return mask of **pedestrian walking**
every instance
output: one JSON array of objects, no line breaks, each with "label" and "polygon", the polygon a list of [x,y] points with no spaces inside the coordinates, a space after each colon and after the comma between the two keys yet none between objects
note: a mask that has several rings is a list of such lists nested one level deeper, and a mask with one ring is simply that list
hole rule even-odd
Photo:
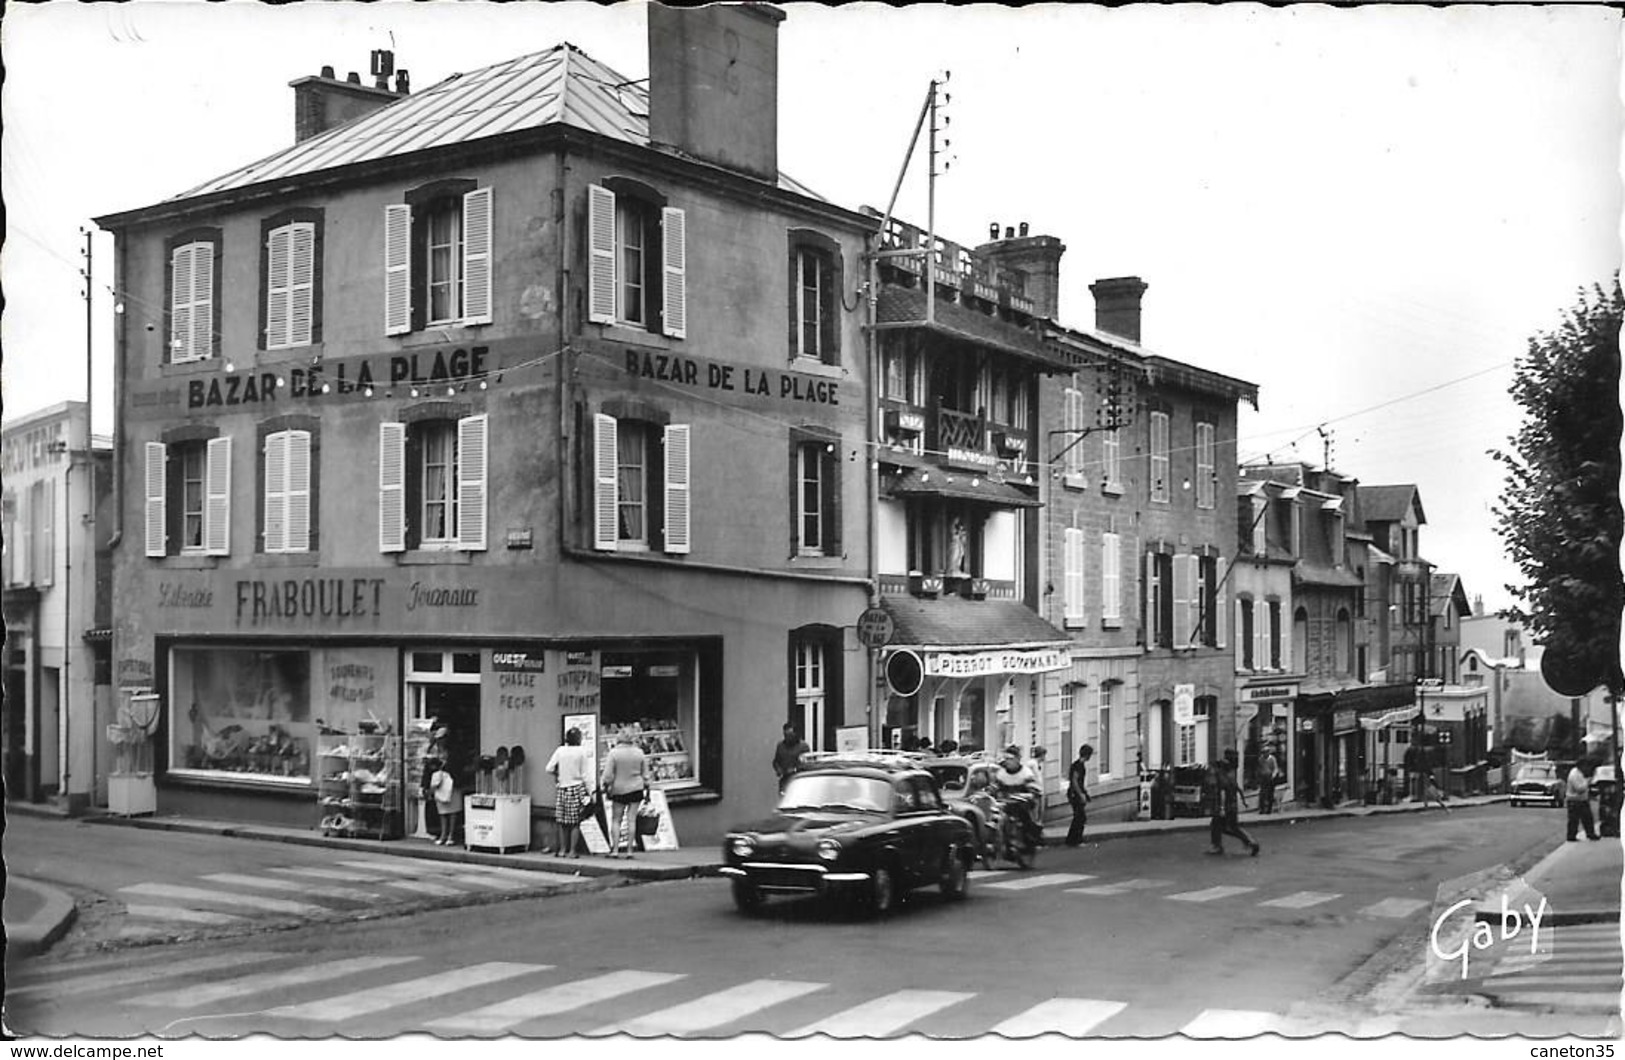
[{"label": "pedestrian walking", "polygon": [[624,728],[618,733],[616,743],[606,756],[600,779],[601,789],[607,793],[610,803],[611,857],[631,858],[636,837],[635,818],[638,807],[648,797],[649,785],[646,754],[636,743],[630,728]]},{"label": "pedestrian walking", "polygon": [[1567,809],[1567,826],[1566,837],[1568,841],[1577,841],[1582,826],[1588,839],[1597,841],[1600,837],[1596,830],[1590,804],[1591,784],[1586,771],[1589,761],[1582,759],[1570,771],[1566,782],[1565,797]]},{"label": "pedestrian walking", "polygon": [[1267,746],[1259,763],[1259,811],[1260,815],[1273,813],[1275,800],[1275,785],[1279,767],[1272,748]]},{"label": "pedestrian walking", "polygon": [[1241,840],[1249,849],[1251,856],[1257,856],[1262,847],[1239,826],[1239,805],[1245,805],[1245,797],[1237,778],[1237,756],[1235,750],[1227,750],[1223,761],[1214,764],[1214,793],[1216,798],[1213,816],[1210,822],[1210,855],[1224,855],[1222,836],[1229,835]]},{"label": "pedestrian walking", "polygon": [[773,768],[778,778],[779,789],[782,793],[790,776],[800,769],[802,756],[810,750],[807,744],[801,739],[794,725],[787,722],[783,727],[783,738],[776,746],[772,762]]},{"label": "pedestrian walking", "polygon": [[581,838],[580,825],[589,800],[589,791],[591,760],[589,748],[582,746],[582,734],[579,728],[572,727],[566,732],[564,744],[556,748],[544,769],[554,776],[557,786],[555,809],[555,820],[558,854],[568,857],[578,857],[577,840]]},{"label": "pedestrian walking", "polygon": [[1451,812],[1451,808],[1447,805],[1445,793],[1440,789],[1434,777],[1432,770],[1428,769],[1424,775],[1423,784],[1423,796],[1424,810],[1433,801],[1437,801],[1446,812]]},{"label": "pedestrian walking", "polygon": [[1077,846],[1082,843],[1086,825],[1089,796],[1087,789],[1087,764],[1093,755],[1093,747],[1087,743],[1080,745],[1077,758],[1069,765],[1067,796],[1072,812],[1072,820],[1065,840],[1066,846]]}]

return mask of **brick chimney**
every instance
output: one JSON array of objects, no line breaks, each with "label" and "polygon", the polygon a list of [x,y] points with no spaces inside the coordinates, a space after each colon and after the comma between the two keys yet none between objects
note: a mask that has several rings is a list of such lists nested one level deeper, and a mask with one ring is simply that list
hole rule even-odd
[{"label": "brick chimney", "polygon": [[733,3],[681,8],[652,3],[646,6],[649,59],[650,136],[653,143],[776,183],[778,176],[777,147],[778,25],[786,16],[778,7],[759,3]]},{"label": "brick chimney", "polygon": [[[296,143],[305,141],[330,129],[375,111],[409,94],[409,76],[406,70],[394,71],[393,53],[387,50],[375,50],[372,56],[372,72],[376,82],[370,86],[362,84],[358,73],[351,72],[346,80],[337,80],[332,66],[324,66],[319,75],[297,79],[289,83],[295,93],[295,125]],[[396,77],[393,91],[388,85],[391,73]]]},{"label": "brick chimney", "polygon": [[997,224],[990,225],[990,236],[995,240],[976,247],[973,253],[999,268],[1018,271],[1026,275],[1025,294],[1034,304],[1034,314],[1052,320],[1058,319],[1059,263],[1066,246],[1056,236],[1028,235],[1028,224],[1022,221],[1018,230],[1006,228],[1004,239],[997,239]]},{"label": "brick chimney", "polygon": [[1148,285],[1137,276],[1100,279],[1089,286],[1096,302],[1096,330],[1127,339],[1137,344],[1141,341],[1141,299]]}]

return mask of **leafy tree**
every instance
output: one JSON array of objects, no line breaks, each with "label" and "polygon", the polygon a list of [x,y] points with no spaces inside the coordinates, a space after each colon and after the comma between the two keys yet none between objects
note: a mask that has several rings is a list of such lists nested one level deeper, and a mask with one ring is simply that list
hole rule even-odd
[{"label": "leafy tree", "polygon": [[1625,689],[1619,658],[1622,605],[1625,601],[1619,548],[1625,528],[1620,498],[1622,416],[1619,399],[1621,370],[1620,331],[1625,305],[1617,272],[1609,290],[1597,284],[1589,294],[1582,289],[1556,331],[1531,337],[1526,353],[1517,360],[1510,393],[1524,411],[1524,421],[1506,450],[1492,450],[1490,455],[1505,467],[1508,476],[1495,513],[1507,553],[1523,575],[1524,585],[1506,587],[1516,603],[1501,614],[1533,631],[1537,642],[1616,694]]}]

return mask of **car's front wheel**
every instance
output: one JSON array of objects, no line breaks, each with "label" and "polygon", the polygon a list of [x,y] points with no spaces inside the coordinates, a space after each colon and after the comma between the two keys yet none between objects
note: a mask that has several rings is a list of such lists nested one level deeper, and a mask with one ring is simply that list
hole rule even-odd
[{"label": "car's front wheel", "polygon": [[968,872],[967,859],[963,857],[958,849],[951,846],[945,850],[945,863],[940,883],[941,894],[952,899],[962,899],[966,896],[968,885]]},{"label": "car's front wheel", "polygon": [[895,910],[897,900],[896,883],[891,873],[886,868],[877,868],[874,872],[871,880],[869,897],[871,910],[876,916],[886,916]]},{"label": "car's front wheel", "polygon": [[732,897],[737,910],[742,913],[750,913],[759,908],[765,898],[759,889],[753,884],[743,880],[734,880],[732,884]]}]

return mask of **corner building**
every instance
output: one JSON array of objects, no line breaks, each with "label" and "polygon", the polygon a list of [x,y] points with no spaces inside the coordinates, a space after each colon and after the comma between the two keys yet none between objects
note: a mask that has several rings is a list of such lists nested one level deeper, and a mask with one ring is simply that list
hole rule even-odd
[{"label": "corner building", "polygon": [[[158,753],[158,811],[311,825],[317,818],[313,768],[321,728],[349,731],[375,719],[400,734],[428,716],[447,728],[445,754],[471,791],[478,756],[523,746],[527,760],[515,785],[533,795],[533,828],[552,816],[553,790],[543,765],[569,725],[582,725],[601,754],[620,725],[640,726],[684,844],[702,842],[773,797],[772,747],[788,718],[824,747],[851,713],[863,724],[865,672],[843,664],[866,593],[863,350],[855,277],[873,220],[827,203],[777,170],[777,35],[783,12],[759,4],[676,11],[650,5],[648,85],[609,69],[568,44],[455,76],[414,93],[388,53],[374,53],[375,86],[323,75],[296,80],[298,143],[167,201],[98,219],[116,235],[119,284],[128,305],[117,338],[119,544],[114,583],[114,665],[120,695],[156,690],[164,706]],[[406,785],[402,832],[422,834],[416,757],[393,760]]]}]

